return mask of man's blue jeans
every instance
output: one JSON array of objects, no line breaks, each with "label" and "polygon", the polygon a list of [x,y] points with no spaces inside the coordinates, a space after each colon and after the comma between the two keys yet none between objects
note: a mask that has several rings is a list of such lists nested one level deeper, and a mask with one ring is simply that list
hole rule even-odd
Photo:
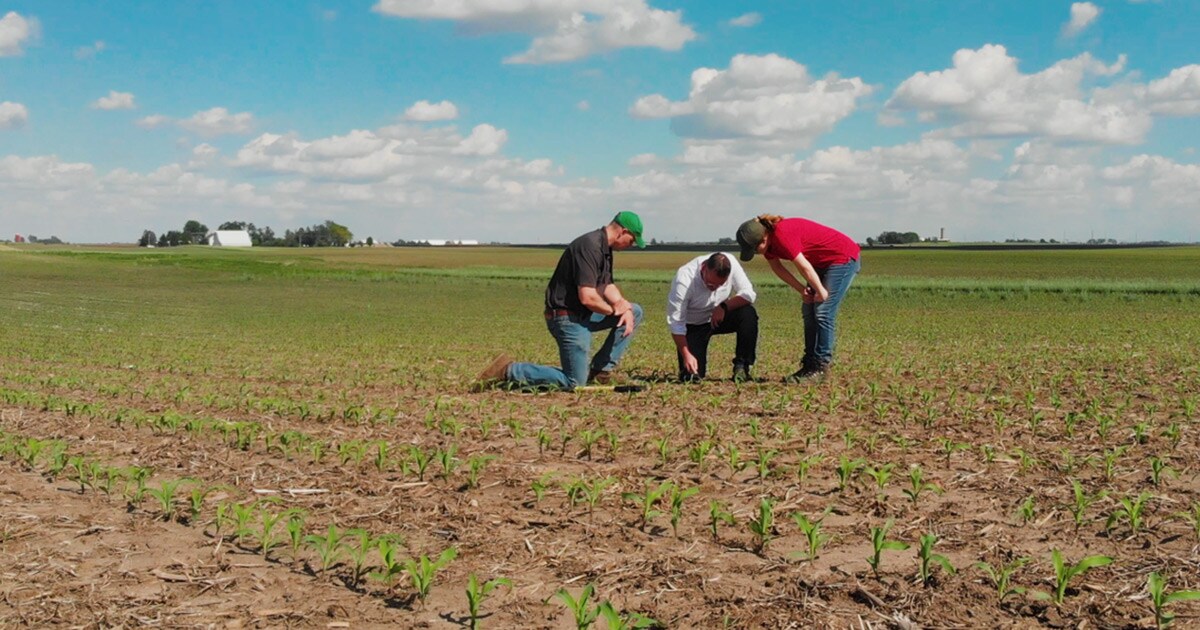
[{"label": "man's blue jeans", "polygon": [[830,295],[824,302],[803,304],[802,310],[804,323],[805,348],[801,367],[815,369],[832,363],[835,344],[836,316],[842,301],[854,278],[861,268],[861,262],[853,259],[847,263],[816,270],[818,276]]},{"label": "man's blue jeans", "polygon": [[[567,390],[586,384],[589,372],[612,371],[621,360],[642,322],[643,310],[639,304],[632,304],[635,326],[633,335],[624,336],[625,326],[617,326],[618,317],[597,314],[558,316],[547,320],[547,328],[558,344],[562,368],[535,364],[514,362],[508,367],[507,380],[521,387],[552,387]],[[597,353],[589,360],[593,332],[610,331]]]}]

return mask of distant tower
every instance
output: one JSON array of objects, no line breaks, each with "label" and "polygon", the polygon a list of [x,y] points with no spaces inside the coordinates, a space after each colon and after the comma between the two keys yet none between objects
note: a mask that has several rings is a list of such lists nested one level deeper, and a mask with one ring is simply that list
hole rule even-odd
[{"label": "distant tower", "polygon": [[945,233],[945,229],[943,226],[940,230],[939,241],[944,241],[946,240]]}]

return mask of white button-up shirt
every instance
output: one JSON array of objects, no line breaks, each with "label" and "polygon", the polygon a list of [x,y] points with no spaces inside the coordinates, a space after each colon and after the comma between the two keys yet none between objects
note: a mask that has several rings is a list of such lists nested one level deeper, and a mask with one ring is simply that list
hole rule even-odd
[{"label": "white button-up shirt", "polygon": [[731,272],[726,282],[714,291],[710,291],[704,283],[700,271],[704,263],[712,254],[705,254],[693,259],[678,269],[668,295],[667,304],[667,323],[672,334],[686,334],[686,325],[709,324],[713,310],[717,305],[733,296],[741,296],[751,304],[756,300],[756,294],[753,287],[737,259],[736,253],[724,253],[730,264]]}]

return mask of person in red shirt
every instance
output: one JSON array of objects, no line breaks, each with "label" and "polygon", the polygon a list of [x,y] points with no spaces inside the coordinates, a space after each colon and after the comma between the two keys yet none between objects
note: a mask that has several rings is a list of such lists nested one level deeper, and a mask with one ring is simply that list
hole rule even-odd
[{"label": "person in red shirt", "polygon": [[[764,214],[741,224],[735,236],[741,248],[741,260],[750,261],[756,253],[763,255],[774,273],[802,296],[805,343],[804,354],[798,371],[784,378],[785,382],[796,383],[822,379],[826,374],[833,360],[837,313],[841,302],[860,268],[860,247],[851,238],[836,230],[805,218],[785,218],[775,215]],[[789,260],[799,272],[803,282],[783,264]]]}]

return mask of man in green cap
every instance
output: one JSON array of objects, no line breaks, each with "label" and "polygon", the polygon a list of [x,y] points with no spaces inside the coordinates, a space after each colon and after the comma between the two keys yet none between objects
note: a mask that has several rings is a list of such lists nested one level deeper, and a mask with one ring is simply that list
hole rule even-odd
[{"label": "man in green cap", "polygon": [[[563,253],[546,289],[544,311],[547,328],[558,344],[562,368],[514,361],[506,355],[499,355],[477,378],[476,386],[481,388],[505,382],[524,387],[554,387],[568,391],[590,382],[609,385],[613,380],[613,373],[632,340],[633,333],[642,320],[643,308],[625,299],[613,280],[612,251],[644,246],[642,221],[636,213],[624,211],[617,214],[607,225],[576,238]],[[597,354],[589,359],[593,332],[609,331]]]}]

